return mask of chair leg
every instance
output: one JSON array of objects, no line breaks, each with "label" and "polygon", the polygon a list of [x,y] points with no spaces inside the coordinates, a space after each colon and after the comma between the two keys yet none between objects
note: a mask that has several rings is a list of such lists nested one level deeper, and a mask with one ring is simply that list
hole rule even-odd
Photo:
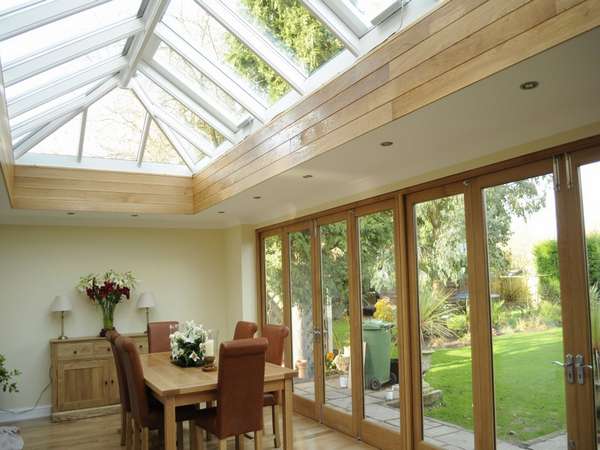
[{"label": "chair leg", "polygon": [[239,435],[235,436],[235,446],[236,450],[244,450],[244,435]]},{"label": "chair leg", "polygon": [[149,450],[149,428],[145,427],[144,427],[141,432],[141,444],[142,450]]},{"label": "chair leg", "polygon": [[126,423],[127,421],[126,415],[127,417],[127,415],[126,411],[122,408],[121,409],[121,441],[120,445],[125,447],[126,443],[127,425]]},{"label": "chair leg", "polygon": [[133,421],[131,414],[128,412],[126,412],[125,423],[125,434],[126,440],[125,444],[126,450],[132,450],[133,448],[133,429],[132,425]]},{"label": "chair leg", "polygon": [[203,429],[197,426],[196,426],[194,422],[189,422],[192,427],[192,428],[190,432],[194,434],[195,447],[190,450],[205,450],[206,446],[203,434],[202,435]]},{"label": "chair leg", "polygon": [[141,443],[140,426],[134,420],[133,427],[133,449],[136,450],[141,450]]},{"label": "chair leg", "polygon": [[227,450],[227,440],[225,439],[220,439],[219,441],[218,450]]},{"label": "chair leg", "polygon": [[281,446],[280,419],[280,405],[272,405],[272,419],[274,438],[274,444],[275,448],[279,448]]},{"label": "chair leg", "polygon": [[183,423],[181,422],[177,422],[177,450],[183,450]]},{"label": "chair leg", "polygon": [[254,449],[257,450],[262,450],[263,447],[262,440],[263,433],[262,430],[259,430],[254,432]]},{"label": "chair leg", "polygon": [[196,450],[197,446],[197,436],[195,428],[195,422],[191,420],[188,422],[189,426],[189,434],[190,446],[190,450]]}]

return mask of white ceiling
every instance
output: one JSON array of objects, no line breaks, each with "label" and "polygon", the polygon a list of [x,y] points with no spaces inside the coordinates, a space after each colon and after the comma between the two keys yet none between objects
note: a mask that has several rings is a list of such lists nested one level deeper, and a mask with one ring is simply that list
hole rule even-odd
[{"label": "white ceiling", "polygon": [[[194,216],[148,215],[133,218],[126,214],[84,213],[68,216],[64,213],[15,210],[10,210],[3,185],[0,194],[0,223],[47,224],[65,225],[216,228],[244,224],[260,224],[300,215],[310,210],[341,203],[351,199],[382,190],[385,186],[398,185],[410,179],[491,155],[503,150],[600,121],[600,29],[596,29],[484,80],[309,161]],[[519,85],[526,80],[537,80],[540,84],[537,89],[528,91],[519,90]],[[395,145],[385,148],[378,144],[390,139]],[[309,180],[301,177],[306,174],[314,175]],[[262,196],[260,200],[252,199],[257,195]]]}]

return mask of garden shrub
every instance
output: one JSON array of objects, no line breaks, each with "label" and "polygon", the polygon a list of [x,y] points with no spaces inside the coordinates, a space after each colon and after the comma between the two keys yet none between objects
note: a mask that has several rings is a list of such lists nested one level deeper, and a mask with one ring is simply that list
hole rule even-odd
[{"label": "garden shrub", "polygon": [[449,317],[447,321],[447,325],[450,330],[458,337],[462,337],[468,333],[468,317],[467,313],[457,313],[459,314],[454,314]]},{"label": "garden shrub", "polygon": [[529,303],[531,296],[526,277],[503,277],[498,279],[498,294],[506,306],[519,305],[524,305]]},{"label": "garden shrub", "polygon": [[561,307],[559,303],[555,303],[547,301],[543,301],[539,303],[538,311],[539,315],[542,321],[548,326],[552,327],[561,325],[562,321]]},{"label": "garden shrub", "polygon": [[[540,295],[543,300],[554,302],[560,302],[560,296],[559,267],[557,240],[547,240],[537,244],[533,249],[536,267],[540,285]],[[588,274],[590,285],[600,285],[600,233],[591,233],[586,236],[586,241],[588,264]]]}]

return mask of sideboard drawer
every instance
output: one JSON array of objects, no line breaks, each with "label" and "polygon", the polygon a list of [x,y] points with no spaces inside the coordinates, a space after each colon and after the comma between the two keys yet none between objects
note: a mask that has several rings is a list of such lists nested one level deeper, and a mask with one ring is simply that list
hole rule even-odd
[{"label": "sideboard drawer", "polygon": [[133,339],[137,347],[140,354],[144,354],[148,353],[148,342],[147,337],[138,337]]},{"label": "sideboard drawer", "polygon": [[93,342],[80,342],[78,343],[66,343],[57,346],[57,355],[58,359],[65,359],[84,358],[92,356],[94,352],[93,349]]},{"label": "sideboard drawer", "polygon": [[112,349],[110,343],[107,341],[102,341],[98,342],[94,342],[94,355],[102,357],[103,356],[112,355]]}]

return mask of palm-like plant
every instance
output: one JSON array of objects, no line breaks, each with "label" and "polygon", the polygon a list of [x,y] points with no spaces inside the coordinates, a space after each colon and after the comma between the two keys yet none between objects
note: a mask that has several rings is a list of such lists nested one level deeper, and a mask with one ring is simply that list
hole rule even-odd
[{"label": "palm-like plant", "polygon": [[420,324],[423,342],[426,348],[430,341],[435,338],[451,338],[456,336],[454,332],[448,327],[447,322],[448,317],[456,311],[456,307],[449,305],[447,301],[452,293],[447,291],[443,291],[438,288],[427,283],[422,283],[419,292],[419,302]]}]

